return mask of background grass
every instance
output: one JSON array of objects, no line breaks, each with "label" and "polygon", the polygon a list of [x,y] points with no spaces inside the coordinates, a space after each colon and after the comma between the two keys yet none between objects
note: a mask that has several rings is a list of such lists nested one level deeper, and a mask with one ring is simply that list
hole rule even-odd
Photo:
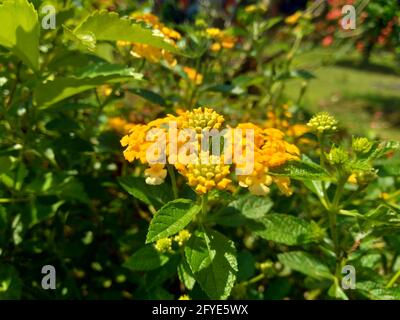
[{"label": "background grass", "polygon": [[[366,134],[372,138],[378,136],[384,139],[400,140],[400,77],[398,71],[399,66],[391,54],[377,53],[373,55],[369,65],[359,65],[359,58],[357,54],[345,56],[337,60],[333,60],[334,49],[313,49],[298,56],[293,63],[297,69],[311,70],[317,78],[311,80],[303,101],[307,110],[313,113],[322,110],[329,111],[339,119],[343,126],[348,128],[349,132],[353,134]],[[294,100],[298,98],[300,80],[293,80],[288,84],[286,92],[289,98]]]}]

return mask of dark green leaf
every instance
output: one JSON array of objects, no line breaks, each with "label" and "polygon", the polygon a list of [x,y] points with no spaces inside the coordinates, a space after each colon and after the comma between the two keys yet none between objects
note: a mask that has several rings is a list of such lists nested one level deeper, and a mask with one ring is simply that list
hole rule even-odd
[{"label": "dark green leaf", "polygon": [[202,288],[211,299],[227,299],[236,280],[236,274],[238,270],[236,256],[236,251],[233,242],[221,234],[213,230],[201,231],[197,230],[192,236],[185,247],[185,253],[187,261],[196,279]]},{"label": "dark green leaf", "polygon": [[198,205],[194,204],[191,200],[185,199],[177,199],[170,202],[163,206],[160,210],[156,212],[150,224],[149,229],[146,240],[146,243],[150,243],[159,240],[159,239],[168,237],[175,234],[185,228],[193,219],[200,210],[202,208]]},{"label": "dark green leaf", "polygon": [[124,264],[124,267],[136,271],[146,271],[155,269],[160,267],[164,265],[169,261],[169,257],[165,254],[159,252],[155,249],[153,245],[149,245],[140,249],[131,256],[128,259]]}]

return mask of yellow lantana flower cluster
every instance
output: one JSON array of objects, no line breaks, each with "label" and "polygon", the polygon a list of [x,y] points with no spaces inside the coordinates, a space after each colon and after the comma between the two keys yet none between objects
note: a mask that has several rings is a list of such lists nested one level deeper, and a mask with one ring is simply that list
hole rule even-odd
[{"label": "yellow lantana flower cluster", "polygon": [[[258,195],[266,195],[269,191],[269,187],[274,181],[285,195],[291,195],[290,179],[283,177],[274,177],[269,174],[269,169],[280,166],[289,161],[298,159],[299,151],[295,145],[287,143],[284,139],[284,133],[277,129],[270,128],[266,129],[251,123],[239,124],[233,131],[240,128],[241,139],[237,141],[236,133],[231,137],[235,136],[231,151],[239,149],[238,156],[234,151],[231,159],[225,159],[225,152],[221,155],[215,155],[210,152],[213,147],[211,142],[205,148],[202,144],[203,140],[212,142],[211,136],[205,135],[214,129],[223,129],[224,117],[211,108],[196,108],[191,111],[181,111],[178,116],[169,115],[164,118],[157,119],[147,124],[138,124],[133,126],[128,134],[122,138],[121,143],[125,148],[124,157],[131,162],[137,160],[149,166],[144,172],[146,179],[146,183],[155,185],[163,183],[167,175],[166,164],[171,165],[185,178],[189,186],[193,188],[198,194],[204,194],[214,189],[224,190],[232,188],[233,180],[233,168],[236,167],[236,175],[240,186],[248,188],[251,193]],[[247,151],[254,150],[254,166],[248,171],[244,171],[249,161]],[[158,139],[163,136],[165,145],[156,148]],[[247,129],[253,130],[254,138],[247,138]],[[187,128],[193,133],[193,137],[185,136]],[[177,137],[176,141],[171,140],[173,131]],[[171,152],[175,148],[180,150],[175,155]],[[185,146],[182,155],[179,147]],[[182,161],[181,155],[188,161]],[[229,129],[227,136],[232,135]],[[152,134],[154,128],[159,129]],[[239,175],[238,171],[243,170]],[[218,143],[217,148],[221,147]]]},{"label": "yellow lantana flower cluster", "polygon": [[[134,57],[143,58],[147,60],[152,63],[157,63],[161,60],[164,59],[171,67],[175,66],[177,62],[174,56],[169,52],[165,50],[154,47],[150,45],[138,43],[132,43],[124,41],[119,41],[116,45],[123,46],[131,46],[131,53]],[[159,35],[163,37],[165,41],[175,46],[177,41],[181,39],[180,33],[172,29],[167,27],[162,23],[160,22],[158,17],[152,14],[133,14],[132,19],[139,22],[143,22],[150,26],[155,34]]]},{"label": "yellow lantana flower cluster", "polygon": [[[237,175],[240,186],[248,188],[251,193],[260,196],[268,194],[270,190],[270,186],[274,181],[282,193],[286,195],[291,195],[290,182],[289,178],[283,177],[274,177],[269,174],[269,169],[281,166],[291,160],[298,160],[300,154],[299,150],[296,146],[285,141],[283,132],[277,129],[271,128],[264,129],[251,123],[239,124],[238,128],[243,129],[253,129],[255,134],[253,147],[254,151],[254,169],[252,173],[247,175]],[[245,148],[249,148],[249,141],[242,143],[245,152]],[[234,159],[235,163],[240,167],[239,163],[243,163],[241,159]]]},{"label": "yellow lantana flower cluster", "polygon": [[232,49],[237,41],[236,37],[233,36],[228,34],[224,31],[218,28],[206,28],[206,33],[209,38],[213,40],[213,42],[211,45],[211,50],[215,52],[219,52],[222,48],[227,49]]}]

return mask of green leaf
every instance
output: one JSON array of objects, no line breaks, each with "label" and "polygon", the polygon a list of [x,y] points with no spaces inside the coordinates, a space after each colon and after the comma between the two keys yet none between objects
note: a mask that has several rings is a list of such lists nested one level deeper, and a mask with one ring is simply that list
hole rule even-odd
[{"label": "green leaf", "polygon": [[157,210],[174,198],[171,189],[165,184],[155,186],[146,184],[144,179],[141,177],[125,176],[127,177],[119,177],[118,181],[123,188],[130,194],[148,205],[153,205]]},{"label": "green leaf", "polygon": [[26,211],[22,217],[22,221],[25,227],[30,228],[44,220],[51,218],[55,215],[60,206],[65,202],[63,201],[59,201],[50,204],[41,202],[38,198],[36,201],[31,204],[29,210]]},{"label": "green leaf", "polygon": [[310,72],[306,70],[294,70],[286,72],[285,72],[281,74],[277,77],[277,80],[281,80],[296,79],[301,78],[299,79],[310,80],[316,78],[315,75]]},{"label": "green leaf", "polygon": [[400,142],[394,141],[389,141],[385,142],[375,143],[368,154],[366,156],[367,160],[373,160],[378,159],[382,157],[391,152],[397,151],[400,150]]},{"label": "green leaf", "polygon": [[78,70],[73,76],[79,79],[92,79],[98,77],[118,76],[130,78],[131,77],[137,79],[141,79],[143,74],[136,73],[134,68],[127,67],[124,65],[104,63],[97,63]]},{"label": "green leaf", "polygon": [[340,286],[336,278],[335,280],[331,287],[329,288],[328,293],[329,296],[338,299],[345,300],[349,300],[349,299],[343,290]]},{"label": "green leaf", "polygon": [[184,284],[187,289],[192,290],[194,286],[196,281],[190,268],[190,267],[185,259],[182,259],[181,263],[178,266],[177,270],[180,281]]},{"label": "green leaf", "polygon": [[144,27],[142,24],[136,23],[132,23],[128,18],[120,18],[117,13],[102,10],[100,11],[96,11],[89,16],[79,25],[72,31],[68,32],[70,39],[73,35],[81,44],[89,49],[94,49],[97,41],[126,41],[150,45],[154,47],[167,50],[175,53],[179,53],[179,50],[172,44],[165,40],[162,34],[155,33],[152,29]]},{"label": "green leaf", "polygon": [[329,176],[328,172],[319,165],[315,163],[307,161],[291,161],[279,167],[270,170],[269,172],[271,175],[282,176],[286,176],[298,180],[328,180]]},{"label": "green leaf", "polygon": [[147,271],[151,270],[156,269],[164,265],[169,261],[169,257],[166,254],[158,252],[151,244],[140,249],[127,259],[123,266],[131,270],[136,271]]},{"label": "green leaf", "polygon": [[265,216],[269,212],[273,205],[272,200],[268,197],[261,197],[257,196],[247,193],[246,195],[242,196],[235,200],[231,202],[225,207],[215,215],[210,215],[208,220],[215,222],[221,225],[229,226],[234,227],[245,224],[248,219],[257,220]]},{"label": "green leaf", "polygon": [[5,264],[0,264],[0,300],[15,300],[20,298],[21,293],[22,283],[17,271],[13,266]]},{"label": "green leaf", "polygon": [[387,232],[398,232],[400,228],[400,212],[399,212],[393,208],[386,205],[380,205],[363,216],[365,219],[361,225],[362,229],[369,232],[372,228],[374,231]]},{"label": "green leaf", "polygon": [[188,263],[196,279],[202,288],[211,299],[227,299],[235,282],[238,269],[236,255],[236,250],[233,242],[218,232],[212,230],[202,231],[198,230],[192,235],[185,248],[185,255]]},{"label": "green leaf", "polygon": [[400,289],[399,287],[395,288],[389,288],[387,289],[381,286],[377,283],[370,281],[365,281],[363,282],[357,282],[356,286],[356,290],[364,296],[372,300],[400,300]]},{"label": "green leaf", "polygon": [[170,202],[163,206],[160,210],[156,212],[150,224],[149,229],[146,240],[146,243],[150,243],[159,240],[159,239],[168,237],[175,234],[185,228],[192,220],[200,210],[202,208],[198,205],[194,204],[191,200],[185,199],[177,199]]},{"label": "green leaf", "polygon": [[32,3],[30,3],[26,0],[5,0],[0,6],[0,19],[1,23],[0,44],[1,45],[9,49],[19,57],[23,62],[34,70],[39,71],[39,33],[40,33],[37,13]]},{"label": "green leaf", "polygon": [[313,278],[318,279],[324,278],[325,279],[334,279],[334,276],[330,272],[328,267],[316,258],[308,253],[301,251],[293,251],[291,252],[283,253],[278,255],[279,261],[291,269],[300,272]]},{"label": "green leaf", "polygon": [[128,90],[134,94],[138,95],[154,104],[162,106],[166,106],[166,102],[163,97],[162,97],[158,94],[152,91],[140,88],[133,88]]},{"label": "green leaf", "polygon": [[142,79],[142,75],[134,72],[132,68],[126,68],[122,66],[108,65],[104,65],[97,67],[95,67],[91,70],[86,70],[74,76],[64,77],[60,77],[53,80],[38,84],[34,91],[34,102],[41,108],[45,108],[60,101],[77,94],[107,83],[116,83]]},{"label": "green leaf", "polygon": [[310,223],[307,221],[294,216],[283,214],[268,214],[268,215],[257,221],[257,223],[250,224],[250,228],[254,233],[267,240],[288,245],[298,245],[316,242],[322,239],[324,235],[324,231],[315,223]]}]

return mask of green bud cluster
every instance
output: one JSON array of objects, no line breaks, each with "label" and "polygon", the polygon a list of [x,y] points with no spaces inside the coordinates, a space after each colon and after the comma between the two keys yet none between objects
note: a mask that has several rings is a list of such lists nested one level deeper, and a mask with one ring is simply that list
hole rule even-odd
[{"label": "green bud cluster", "polygon": [[364,154],[368,153],[371,149],[372,148],[372,144],[368,139],[364,137],[360,137],[356,138],[353,137],[352,143],[352,147],[353,151],[357,154]]},{"label": "green bud cluster", "polygon": [[349,162],[349,156],[347,152],[341,147],[333,147],[328,155],[328,159],[331,164],[333,165],[337,165],[341,166],[344,165]]}]

